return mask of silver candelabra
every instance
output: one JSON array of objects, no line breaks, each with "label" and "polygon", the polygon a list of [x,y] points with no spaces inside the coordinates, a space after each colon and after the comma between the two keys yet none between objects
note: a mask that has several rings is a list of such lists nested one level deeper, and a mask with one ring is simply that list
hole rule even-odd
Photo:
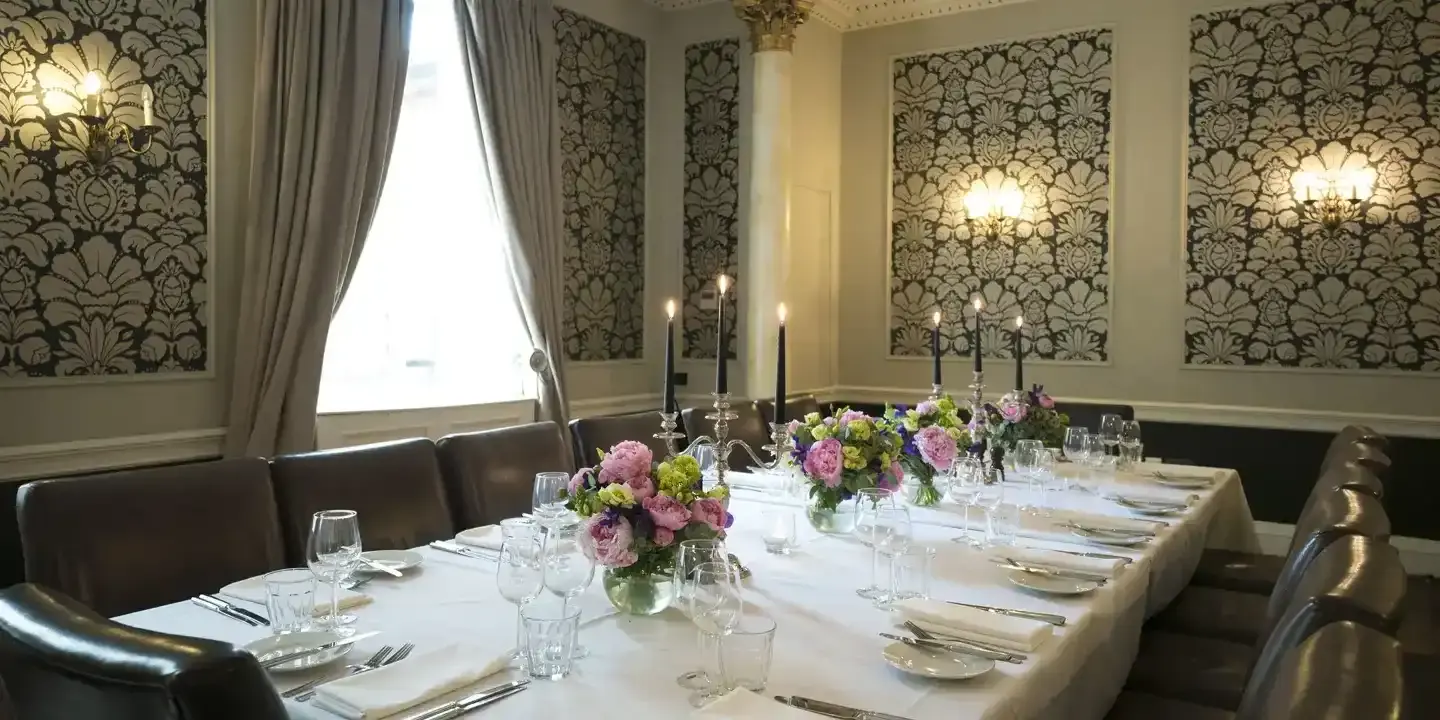
[{"label": "silver candelabra", "polygon": [[[727,485],[726,478],[729,472],[729,457],[734,448],[739,447],[749,455],[755,466],[768,470],[778,467],[790,453],[792,449],[791,439],[786,425],[782,423],[770,423],[772,443],[761,448],[772,455],[773,459],[767,462],[761,460],[754,449],[741,439],[728,437],[728,423],[740,417],[731,410],[730,393],[712,393],[714,411],[705,415],[706,419],[713,421],[714,437],[702,435],[693,439],[681,453],[689,453],[699,446],[709,445],[714,453],[717,481],[720,485]],[[654,436],[666,441],[669,458],[676,455],[674,441],[682,436],[674,431],[674,413],[662,413],[662,431]]]},{"label": "silver candelabra", "polygon": [[932,385],[932,393],[929,397],[929,400],[934,401],[939,401],[944,395],[944,390],[942,384],[936,383]]},{"label": "silver candelabra", "polygon": [[994,466],[994,448],[987,438],[987,416],[984,409],[984,394],[983,372],[975,369],[969,388],[972,392],[970,404],[971,413],[972,445],[982,444],[981,457],[985,485],[993,484],[1004,479],[997,472]]}]

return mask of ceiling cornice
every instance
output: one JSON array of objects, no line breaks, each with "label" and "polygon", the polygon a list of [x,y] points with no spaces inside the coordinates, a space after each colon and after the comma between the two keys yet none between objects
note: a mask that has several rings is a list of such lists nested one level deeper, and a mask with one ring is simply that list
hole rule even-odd
[{"label": "ceiling cornice", "polygon": [[[1025,0],[816,0],[811,15],[816,20],[843,32],[930,18],[983,8],[1029,1]],[[679,10],[717,3],[727,3],[731,0],[645,0],[663,10]]]}]

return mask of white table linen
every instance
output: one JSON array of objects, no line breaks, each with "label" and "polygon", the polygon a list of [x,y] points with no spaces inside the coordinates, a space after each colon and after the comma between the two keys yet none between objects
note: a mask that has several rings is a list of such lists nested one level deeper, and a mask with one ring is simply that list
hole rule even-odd
[{"label": "white table linen", "polygon": [[[773,616],[778,626],[767,694],[801,695],[919,720],[966,718],[1102,718],[1119,692],[1137,651],[1141,626],[1151,605],[1185,586],[1204,546],[1245,548],[1257,544],[1238,476],[1226,470],[1223,480],[1209,490],[1191,491],[1201,499],[1147,545],[1135,548],[1088,546],[1092,550],[1136,558],[1109,583],[1082,597],[1038,595],[1014,586],[985,553],[951,541],[962,519],[957,505],[915,509],[915,541],[935,547],[933,598],[1059,614],[1068,619],[1020,665],[1002,663],[982,677],[956,682],[928,681],[890,669],[880,654],[887,641],[877,634],[894,631],[896,615],[879,611],[853,592],[868,579],[869,550],[852,537],[817,534],[805,522],[797,502],[751,491],[734,493],[729,546],[754,572],[745,589],[747,603]],[[576,600],[582,608],[582,640],[592,654],[561,682],[535,681],[529,690],[483,709],[485,718],[584,717],[588,720],[669,720],[690,715],[686,691],[674,683],[675,674],[703,665],[693,624],[673,609],[652,617],[617,616],[605,598],[598,574],[588,591]],[[382,645],[415,642],[419,652],[462,641],[490,648],[513,645],[515,610],[497,595],[492,561],[443,553],[427,547],[419,549],[426,562],[399,579],[380,576],[366,587],[375,602],[357,609],[358,629],[384,632],[359,644],[349,660],[367,657]],[[263,636],[266,629],[251,627],[184,602],[119,617],[120,621],[137,627],[245,643]],[[760,511],[778,504],[797,504],[800,544],[788,557],[766,554],[760,535]],[[1051,520],[1026,516],[1021,545],[1082,552],[1083,541],[1051,526]],[[1130,514],[1093,492],[1050,492],[1051,506],[1127,518]],[[335,720],[335,716],[310,704],[289,703],[293,719]],[[512,672],[499,674],[414,710],[461,697],[479,687],[517,676]],[[316,676],[299,674],[271,676],[282,690]],[[1119,484],[1142,482],[1127,476]]]},{"label": "white table linen", "polygon": [[412,655],[399,662],[319,686],[313,704],[349,720],[371,720],[388,717],[473,684],[504,669],[509,662],[509,648],[454,643]]}]

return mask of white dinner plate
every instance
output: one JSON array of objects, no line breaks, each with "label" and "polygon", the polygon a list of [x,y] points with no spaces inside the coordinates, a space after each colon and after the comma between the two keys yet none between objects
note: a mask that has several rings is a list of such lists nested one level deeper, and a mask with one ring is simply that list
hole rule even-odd
[{"label": "white dinner plate", "polygon": [[931,650],[913,647],[896,641],[883,649],[884,659],[893,667],[907,673],[929,678],[956,680],[972,678],[990,671],[995,667],[995,661],[977,656],[967,655],[940,650]]},{"label": "white dinner plate", "polygon": [[1157,472],[1150,475],[1150,479],[1159,484],[1171,487],[1186,489],[1197,489],[1210,487],[1213,482],[1213,478],[1186,476],[1169,475]]},{"label": "white dinner plate", "polygon": [[[408,550],[378,550],[363,552],[362,556],[377,563],[396,570],[401,571],[418,566],[423,562],[423,556],[419,553]],[[356,567],[357,572],[379,573],[384,572],[365,564],[361,564]]]},{"label": "white dinner plate", "polygon": [[1142,544],[1149,541],[1151,537],[1140,535],[1132,536],[1091,531],[1078,528],[1072,528],[1071,533],[1077,536],[1093,542],[1107,545],[1128,547]]},{"label": "white dinner plate", "polygon": [[1112,499],[1123,508],[1142,515],[1151,516],[1165,516],[1179,514],[1188,509],[1188,505],[1180,503],[1168,503],[1128,498],[1117,496]]},{"label": "white dinner plate", "polygon": [[[313,647],[337,640],[342,639],[341,635],[326,631],[305,631],[267,637],[244,645],[243,649],[249,652],[262,662],[274,657],[306,647]],[[275,666],[267,669],[273,672],[284,673],[307,670],[328,664],[346,656],[351,650],[354,644],[347,644]]]},{"label": "white dinner plate", "polygon": [[1099,587],[1098,583],[1091,581],[1044,575],[1017,570],[1007,574],[1010,582],[1021,587],[1043,593],[1062,595],[1076,595],[1090,592]]}]

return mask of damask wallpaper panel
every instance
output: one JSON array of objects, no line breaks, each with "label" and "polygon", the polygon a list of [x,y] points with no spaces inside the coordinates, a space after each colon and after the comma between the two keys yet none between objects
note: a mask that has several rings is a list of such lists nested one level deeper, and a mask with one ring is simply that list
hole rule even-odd
[{"label": "damask wallpaper panel", "polygon": [[[1440,0],[1312,0],[1198,15],[1191,22],[1190,123],[1185,345],[1189,364],[1406,371],[1440,371],[1440,57]],[[1373,201],[1363,215],[1332,232],[1319,225],[1293,197],[1292,178],[1298,170],[1369,168],[1376,173]]]},{"label": "damask wallpaper panel", "polygon": [[[0,3],[0,380],[107,375],[163,375],[206,371],[208,361],[208,257],[206,201],[207,55],[204,0],[6,0]],[[153,113],[160,128],[147,152],[137,155],[118,153],[110,163],[94,166],[86,158],[77,114],[83,109],[79,85],[92,69],[103,75],[103,103],[116,119],[133,126],[141,124],[140,94],[147,83],[154,92]]]},{"label": "damask wallpaper panel", "polygon": [[[703,296],[716,293],[716,279],[722,273],[736,280],[738,267],[739,221],[739,104],[740,82],[739,63],[740,39],[730,38],[686,46],[685,117],[684,265],[683,270],[684,303],[683,310],[684,357],[699,359],[716,358],[718,314],[713,302],[706,308]],[[737,294],[728,292],[724,309],[727,317],[727,358],[737,358]]]},{"label": "damask wallpaper panel", "polygon": [[[986,299],[982,340],[985,355],[1011,357],[1015,316],[1025,315],[1024,351],[1027,358],[1090,362],[1107,362],[1110,315],[1110,193],[1112,32],[1096,29],[1012,42],[898,58],[893,63],[890,291],[890,353],[897,356],[929,355],[931,313],[943,311],[942,353],[971,354],[972,296]],[[1025,198],[1020,218],[1012,230],[993,240],[972,232],[962,202],[967,192],[981,185],[993,189],[1018,186]]]},{"label": "damask wallpaper panel", "polygon": [[643,354],[644,277],[645,114],[646,50],[644,41],[571,11],[557,7],[556,29],[559,52],[557,87],[560,109],[565,246],[564,335],[568,359],[576,361],[639,359]]}]

